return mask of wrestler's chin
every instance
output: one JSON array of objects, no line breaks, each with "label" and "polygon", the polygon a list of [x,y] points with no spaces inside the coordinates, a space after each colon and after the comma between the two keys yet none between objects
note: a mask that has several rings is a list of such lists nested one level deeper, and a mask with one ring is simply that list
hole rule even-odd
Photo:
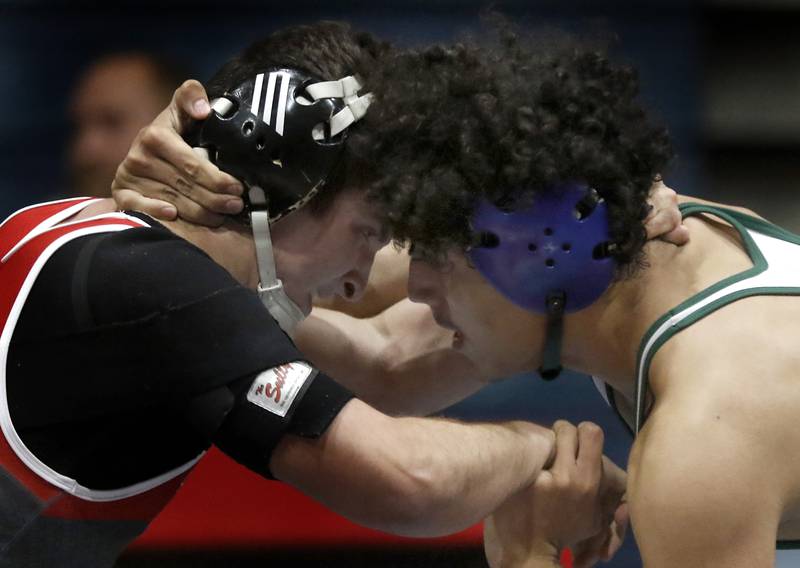
[{"label": "wrestler's chin", "polygon": [[297,306],[304,315],[304,317],[308,317],[313,307],[313,303],[311,294],[292,294],[287,291],[287,295],[292,302]]}]

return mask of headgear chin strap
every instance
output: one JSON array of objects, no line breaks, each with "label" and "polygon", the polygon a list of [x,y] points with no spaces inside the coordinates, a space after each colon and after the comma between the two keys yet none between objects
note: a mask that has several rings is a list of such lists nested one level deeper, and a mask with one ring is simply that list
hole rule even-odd
[{"label": "headgear chin strap", "polygon": [[339,160],[349,126],[364,116],[372,99],[372,94],[358,95],[361,85],[355,77],[346,77],[337,81],[323,81],[296,69],[275,68],[266,70],[212,102],[212,112],[199,129],[192,143],[221,169],[240,179],[247,188],[245,199],[254,238],[260,282],[258,292],[263,303],[285,332],[289,333],[306,315],[288,296],[276,271],[269,224],[298,209],[312,199],[324,185]]},{"label": "headgear chin strap", "polygon": [[264,206],[251,209],[250,216],[256,251],[260,282],[258,288],[258,293],[262,302],[281,327],[287,333],[291,333],[295,326],[305,319],[305,314],[286,294],[282,281],[277,277],[274,259],[269,222],[269,215],[266,208],[267,201],[264,191],[260,188],[254,187],[249,189],[249,197],[251,204]]},{"label": "headgear chin strap", "polygon": [[547,330],[540,374],[545,379],[555,379],[561,371],[560,355],[563,330],[563,314],[583,309],[597,300],[613,281],[616,263],[608,255],[610,239],[607,207],[595,191],[583,183],[570,182],[551,188],[536,197],[534,203],[528,208],[506,212],[484,199],[477,207],[471,223],[477,243],[468,253],[472,264],[497,290],[518,306],[548,316]]}]

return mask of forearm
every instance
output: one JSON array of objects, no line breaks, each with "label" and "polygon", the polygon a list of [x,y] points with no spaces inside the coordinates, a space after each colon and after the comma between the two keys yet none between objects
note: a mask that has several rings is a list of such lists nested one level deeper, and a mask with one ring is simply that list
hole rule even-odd
[{"label": "forearm", "polygon": [[293,334],[293,339],[301,351],[321,370],[348,388],[360,398],[370,403],[369,389],[380,388],[380,384],[383,380],[379,355],[386,342],[371,320],[360,320],[339,312],[315,307],[310,316],[297,326]]},{"label": "forearm", "polygon": [[278,446],[272,460],[272,471],[279,478],[291,483],[337,512],[361,524],[396,534],[412,536],[436,536],[459,531],[483,519],[509,496],[533,481],[550,457],[553,446],[552,431],[529,423],[519,422],[469,425],[445,420],[408,418],[392,419],[357,401],[351,401],[321,440],[288,439]]},{"label": "forearm", "polygon": [[[398,425],[404,445],[411,450],[406,457],[413,466],[414,478],[420,482],[421,494],[426,496],[420,506],[431,530],[442,533],[463,529],[486,517],[510,496],[533,482],[550,458],[553,446],[553,436],[551,431],[526,422],[513,422],[498,424],[466,424],[442,420],[435,421],[405,418]],[[425,440],[425,444],[416,446],[420,440]]]},{"label": "forearm", "polygon": [[356,319],[338,312],[316,308],[308,319],[297,328],[294,338],[301,350],[309,356],[316,366],[351,390],[361,399],[383,412],[393,415],[428,415],[464,399],[486,385],[473,364],[464,356],[451,348],[451,333],[437,326],[426,306],[405,301],[376,317],[369,319]]}]

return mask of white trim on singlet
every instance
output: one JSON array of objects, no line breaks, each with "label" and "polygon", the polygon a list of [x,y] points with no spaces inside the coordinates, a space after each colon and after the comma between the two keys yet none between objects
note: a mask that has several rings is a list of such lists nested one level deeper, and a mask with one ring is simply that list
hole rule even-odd
[{"label": "white trim on singlet", "polygon": [[[16,245],[0,259],[0,263],[4,263],[20,248],[27,242],[48,230],[100,200],[100,199],[85,201],[80,201],[73,206],[65,209],[46,219],[34,228]],[[9,217],[0,226],[0,230],[8,222],[21,213],[36,207],[52,205],[71,201],[74,199],[68,199],[53,202],[37,206],[36,205],[27,207],[13,214]]]},{"label": "white trim on singlet", "polygon": [[45,223],[51,222],[51,219],[60,218],[62,220],[81,211],[86,207],[101,200],[101,198],[86,200],[86,198],[69,198],[31,205],[18,210],[5,219],[0,225],[0,229],[10,221],[23,213],[36,208],[75,201],[76,205],[61,212],[46,220]]},{"label": "white trim on singlet", "polygon": [[596,388],[600,393],[602,397],[609,406],[612,406],[611,402],[609,399],[607,391],[607,384],[603,380],[596,377],[592,375],[591,378]]},{"label": "white trim on singlet", "polygon": [[[39,256],[29,272],[19,291],[0,336],[0,394],[0,427],[13,451],[26,466],[37,475],[49,483],[68,493],[85,500],[99,502],[120,500],[146,492],[182,474],[194,466],[204,454],[203,452],[191,461],[154,478],[126,487],[110,490],[93,490],[81,485],[74,479],[61,474],[48,466],[36,457],[27,447],[16,432],[11,419],[6,391],[8,354],[12,336],[22,310],[29,294],[41,270],[52,255],[67,243],[79,237],[106,232],[115,232],[134,228],[123,224],[110,224],[83,228],[66,234],[53,241]],[[91,217],[92,221],[106,216],[112,220],[124,218],[135,222],[142,227],[149,227],[146,223],[140,219],[119,212]],[[85,223],[89,218],[79,222]]]},{"label": "white trim on singlet", "polygon": [[637,394],[634,432],[638,434],[643,419],[645,388],[647,369],[645,364],[655,343],[670,329],[692,315],[713,303],[742,291],[758,288],[775,288],[800,287],[800,245],[757,232],[749,228],[745,228],[766,260],[767,268],[763,271],[750,277],[739,280],[691,304],[662,323],[649,337],[641,353],[637,366],[636,390]]}]

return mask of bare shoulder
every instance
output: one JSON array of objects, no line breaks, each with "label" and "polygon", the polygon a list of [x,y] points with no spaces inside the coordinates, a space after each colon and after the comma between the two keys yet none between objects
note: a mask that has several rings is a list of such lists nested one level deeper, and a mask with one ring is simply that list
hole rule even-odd
[{"label": "bare shoulder", "polygon": [[[661,393],[670,400],[674,399],[688,409],[700,404],[725,418],[737,421],[737,427],[742,431],[750,429],[762,433],[767,430],[780,435],[786,441],[795,417],[800,415],[800,391],[797,387],[797,371],[800,354],[800,296],[754,296],[740,299],[708,314],[669,340],[654,358],[650,371],[652,387],[657,396]],[[795,441],[800,449],[800,432]]]},{"label": "bare shoulder", "polygon": [[676,398],[659,402],[636,442],[629,465],[629,503],[634,528],[646,565],[650,567],[695,566],[717,566],[736,567],[771,566],[777,526],[782,515],[781,496],[769,474],[770,452],[760,447],[756,438],[741,434],[736,421],[724,419],[700,400],[695,404],[680,404]]},{"label": "bare shoulder", "polygon": [[771,566],[777,526],[793,515],[792,504],[800,493],[800,464],[786,456],[800,452],[797,418],[800,414],[800,395],[797,388],[797,345],[800,299],[755,296],[733,303],[694,324],[666,343],[654,360],[650,378],[655,396],[654,408],[632,451],[630,467],[630,500],[634,527],[646,558],[659,559],[647,566],[690,566],[705,554],[714,566]]}]

